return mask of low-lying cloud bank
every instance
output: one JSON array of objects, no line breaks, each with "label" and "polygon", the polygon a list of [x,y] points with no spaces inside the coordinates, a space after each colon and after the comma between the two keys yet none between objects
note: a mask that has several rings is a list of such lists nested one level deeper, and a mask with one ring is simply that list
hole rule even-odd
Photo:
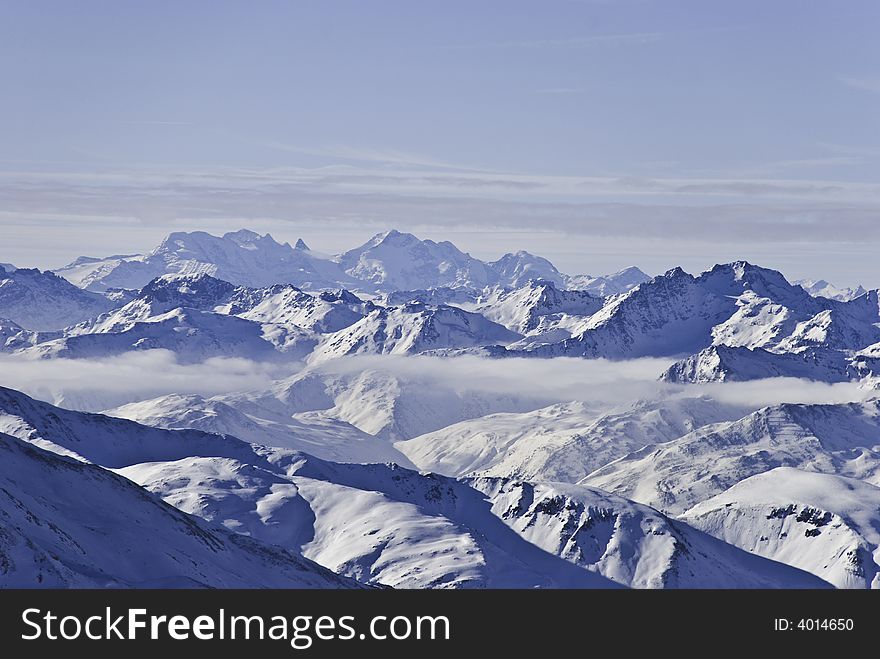
[{"label": "low-lying cloud bank", "polygon": [[32,396],[64,407],[86,411],[99,411],[127,403],[173,393],[194,394],[209,396],[230,392],[266,388],[274,380],[291,374],[297,366],[284,365],[233,358],[213,358],[197,364],[179,364],[172,352],[165,350],[150,350],[129,353],[104,359],[75,360],[69,359],[31,359],[13,355],[0,355],[0,385],[22,391]]},{"label": "low-lying cloud bank", "polygon": [[662,385],[657,380],[660,374],[672,364],[672,360],[647,358],[622,361],[613,361],[602,359],[588,360],[572,358],[538,359],[519,358],[505,359],[491,359],[474,356],[464,356],[449,358],[386,355],[372,356],[351,356],[322,363],[315,368],[326,373],[351,374],[366,370],[382,370],[410,381],[424,382],[425,386],[436,386],[460,392],[476,391],[523,396],[555,402],[581,400],[610,404],[638,398],[655,396]]},{"label": "low-lying cloud bank", "polygon": [[745,382],[684,385],[661,382],[657,378],[674,362],[670,359],[648,358],[620,361],[569,358],[541,359],[520,358],[495,360],[472,356],[465,356],[448,359],[427,357],[373,356],[353,356],[321,364],[318,369],[329,373],[348,374],[370,369],[389,371],[399,376],[460,391],[483,391],[507,394],[519,394],[540,399],[545,398],[554,402],[577,400],[612,406],[639,400],[678,396],[709,396],[723,402],[756,408],[784,403],[804,403],[809,404],[854,402],[880,396],[880,391],[864,388],[855,382],[829,384],[797,378],[774,378]]},{"label": "low-lying cloud bank", "polygon": [[[386,372],[411,383],[463,393],[474,392],[510,395],[552,403],[580,400],[602,407],[614,407],[645,399],[705,395],[727,403],[755,408],[782,403],[841,403],[858,401],[878,396],[880,391],[862,388],[856,383],[828,384],[790,378],[778,378],[748,382],[699,385],[679,385],[660,382],[657,378],[672,362],[667,359],[640,359],[624,361],[588,360],[570,358],[497,360],[471,356],[451,358],[392,356],[347,356],[311,368],[331,375],[352,375],[367,370]],[[0,355],[0,385],[17,389],[41,399],[72,409],[99,411],[127,403],[175,393],[207,396],[268,388],[274,381],[296,374],[303,365],[256,362],[243,359],[215,358],[196,364],[178,364],[173,353],[160,349],[95,360],[34,360],[12,355]]]}]

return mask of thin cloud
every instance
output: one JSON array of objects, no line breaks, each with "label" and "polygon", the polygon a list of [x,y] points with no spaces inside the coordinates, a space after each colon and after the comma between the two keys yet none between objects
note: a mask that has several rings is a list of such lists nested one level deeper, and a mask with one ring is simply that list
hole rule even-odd
[{"label": "thin cloud", "polygon": [[395,150],[366,148],[341,145],[322,147],[307,147],[276,142],[258,141],[253,144],[276,150],[299,154],[330,158],[349,161],[397,165],[416,166],[459,171],[482,172],[491,172],[492,170],[435,159],[427,156]]},{"label": "thin cloud", "polygon": [[[590,360],[572,358],[495,360],[473,356],[450,358],[381,355],[343,357],[308,368],[313,372],[335,375],[354,375],[366,371],[390,374],[404,382],[464,394],[472,393],[516,397],[538,407],[568,401],[583,401],[598,409],[620,408],[644,400],[702,396],[752,409],[783,403],[845,403],[875,398],[879,392],[860,388],[857,383],[826,384],[789,378],[702,385],[680,385],[661,382],[656,378],[671,364],[671,360],[648,358],[622,361]],[[32,396],[71,409],[98,411],[133,402],[170,394],[195,394],[207,396],[268,389],[274,382],[300,372],[300,365],[274,364],[239,359],[217,358],[194,364],[179,364],[170,351],[150,350],[104,359],[82,360],[57,359],[35,360],[13,355],[0,355],[0,385],[20,390]]]},{"label": "thin cloud", "polygon": [[210,396],[235,391],[266,388],[274,380],[292,373],[293,366],[254,362],[245,359],[215,358],[196,364],[179,364],[172,352],[164,350],[136,351],[112,358],[81,360],[59,359],[30,359],[14,355],[0,355],[0,385],[19,390],[37,398],[65,407],[87,411],[99,411],[127,403],[174,393]]},{"label": "thin cloud", "polygon": [[352,374],[367,370],[387,372],[404,379],[443,387],[463,393],[470,391],[519,396],[555,402],[582,401],[602,406],[615,407],[648,399],[707,396],[720,401],[756,409],[784,403],[827,404],[854,402],[876,398],[880,392],[863,388],[857,383],[828,384],[793,378],[775,378],[748,382],[718,383],[703,385],[678,385],[658,381],[658,375],[671,365],[671,360],[660,358],[646,358],[618,361],[599,359],[557,358],[545,360],[521,358],[498,360],[469,356],[452,358],[412,357],[382,355],[346,357],[321,364],[313,370],[342,374]]}]

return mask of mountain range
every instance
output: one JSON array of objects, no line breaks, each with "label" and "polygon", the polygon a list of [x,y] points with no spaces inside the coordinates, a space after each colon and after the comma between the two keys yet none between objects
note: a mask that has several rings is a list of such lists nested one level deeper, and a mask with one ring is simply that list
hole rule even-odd
[{"label": "mountain range", "polygon": [[[678,268],[650,279],[634,268],[603,279],[563,276],[546,260],[519,251],[494,262],[480,262],[446,242],[438,243],[395,231],[379,234],[364,245],[332,259],[315,254],[300,240],[294,248],[245,230],[217,237],[197,232],[172,234],[147,256],[82,261],[90,265],[112,261],[121,267],[97,268],[75,280],[82,286],[105,290],[101,294],[76,287],[54,273],[15,269],[0,286],[3,351],[21,351],[38,358],[87,358],[162,348],[189,362],[220,356],[261,360],[286,359],[316,362],[356,354],[476,354],[497,357],[561,357],[620,359],[667,356],[679,360],[662,377],[680,383],[794,377],[830,382],[875,378],[874,349],[880,342],[880,304],[876,290],[842,300],[813,295],[801,286],[789,283],[781,273],[742,261],[717,266],[695,277]],[[138,290],[109,288],[90,275],[120,277],[132,267],[149,278]],[[360,294],[342,287],[308,291],[279,279],[298,280],[309,286],[354,284]],[[306,259],[323,264],[307,269],[290,267]],[[564,288],[575,281],[593,289]],[[296,278],[305,271],[322,277]]]},{"label": "mountain range", "polygon": [[[256,446],[231,437],[192,430],[161,430],[118,419],[56,409],[11,390],[0,389],[1,448],[61,465],[64,472],[84,473],[103,485],[90,489],[90,497],[112,496],[113,507],[102,514],[135,507],[122,494],[138,483],[175,507],[178,525],[194,514],[206,521],[190,523],[208,545],[243,534],[239,544],[269,554],[274,549],[276,562],[294,553],[304,582],[338,579],[319,586],[346,585],[350,582],[322,571],[311,561],[363,583],[407,587],[707,587],[825,587],[825,582],[801,570],[751,554],[651,509],[593,489],[568,485],[536,484],[497,478],[457,479],[413,471],[391,464],[343,464],[324,461],[300,452]],[[56,537],[64,537],[84,513],[57,509],[44,523]],[[121,547],[117,536],[129,533],[138,522],[110,525],[102,549],[106,554]],[[3,461],[3,479],[12,479],[19,461]],[[54,560],[66,564],[77,549],[64,547]],[[141,492],[142,508],[162,507],[152,496]],[[151,525],[151,542],[161,546],[168,541]],[[68,485],[53,473],[52,486]],[[163,574],[169,569],[156,563],[151,568]],[[92,499],[67,504],[86,507]],[[279,569],[278,585],[284,584],[285,573]]]},{"label": "mountain range", "polygon": [[447,241],[439,243],[394,230],[377,234],[360,246],[333,257],[312,251],[301,239],[293,246],[275,241],[270,234],[262,235],[244,229],[217,237],[204,232],[178,232],[170,234],[154,249],[146,254],[82,257],[54,272],[85,290],[103,292],[114,289],[139,289],[155,278],[167,274],[197,275],[206,274],[238,285],[260,287],[288,283],[307,290],[342,288],[368,292],[427,289],[447,287],[480,290],[488,286],[518,287],[534,279],[549,281],[557,287],[579,288],[601,295],[624,292],[649,278],[635,267],[616,274],[603,277],[563,275],[547,260],[524,251],[509,253],[492,262],[479,261]]},{"label": "mountain range", "polygon": [[[0,385],[8,363],[23,386],[0,386],[0,516],[0,586],[126,587],[501,588],[880,588],[880,292],[836,289],[825,281],[790,283],[780,272],[738,260],[694,275],[677,268],[651,278],[634,267],[607,276],[565,275],[544,258],[520,251],[482,262],[454,246],[395,231],[378,234],[359,247],[333,257],[244,230],[218,237],[202,232],[174,232],[149,254],[84,257],[54,272],[0,265]],[[112,387],[78,397],[77,385],[121,360],[153,354],[180,373],[206,366],[259,376],[252,387],[195,393],[190,384],[146,396],[138,386]],[[805,386],[829,395],[821,404],[798,399]],[[773,389],[775,403],[760,402],[755,392]],[[631,370],[651,371],[634,383]]]}]

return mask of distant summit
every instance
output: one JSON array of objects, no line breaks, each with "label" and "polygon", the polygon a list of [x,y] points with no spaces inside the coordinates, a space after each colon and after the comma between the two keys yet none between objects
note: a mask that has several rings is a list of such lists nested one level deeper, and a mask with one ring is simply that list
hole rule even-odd
[{"label": "distant summit", "polygon": [[394,229],[376,234],[363,244],[334,257],[313,252],[301,237],[292,245],[278,242],[268,233],[262,235],[247,228],[217,236],[201,231],[171,233],[147,254],[114,255],[102,258],[83,256],[55,272],[81,288],[102,293],[112,289],[140,289],[156,278],[168,274],[190,275],[206,274],[236,285],[262,287],[278,284],[291,284],[305,290],[333,290],[341,288],[368,293],[385,293],[446,288],[478,291],[488,287],[518,288],[536,280],[549,282],[558,289],[579,289],[601,297],[623,293],[650,278],[635,266],[606,277],[569,276],[562,273],[547,259],[522,250],[505,254],[496,261],[482,261],[461,250],[451,242],[426,239]]}]

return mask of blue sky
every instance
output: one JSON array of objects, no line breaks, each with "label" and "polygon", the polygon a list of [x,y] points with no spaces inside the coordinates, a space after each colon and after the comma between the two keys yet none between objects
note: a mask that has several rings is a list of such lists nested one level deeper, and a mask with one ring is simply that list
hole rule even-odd
[{"label": "blue sky", "polygon": [[744,256],[791,273],[880,286],[880,274],[865,260],[880,243],[880,3],[869,1],[552,0],[489,2],[271,2],[53,2],[5,1],[0,9],[0,124],[0,223],[15,229],[2,260],[53,267],[83,252],[143,250],[169,229],[252,227],[291,241],[301,234],[327,251],[346,249],[372,232],[393,226],[431,237],[450,237],[477,255],[496,256],[499,249],[538,248],[568,271],[598,272],[636,263],[653,272],[681,263],[693,269]]}]

